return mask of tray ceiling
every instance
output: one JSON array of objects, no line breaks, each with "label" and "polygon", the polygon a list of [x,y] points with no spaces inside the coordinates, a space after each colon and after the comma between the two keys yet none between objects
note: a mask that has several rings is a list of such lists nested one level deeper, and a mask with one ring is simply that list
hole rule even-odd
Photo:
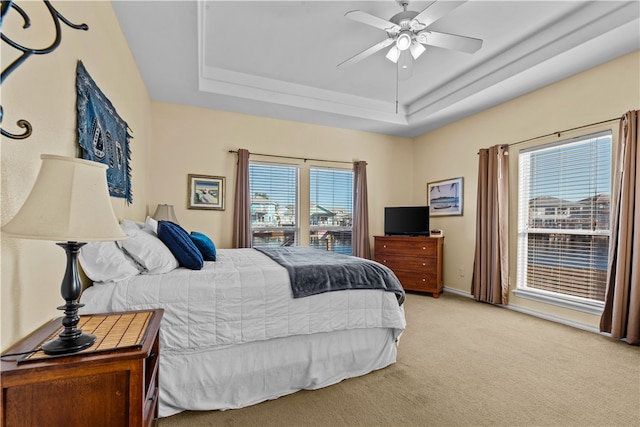
[{"label": "tray ceiling", "polygon": [[[152,100],[408,137],[414,137],[633,51],[640,48],[640,1],[496,1],[470,0],[435,22],[429,29],[483,39],[483,47],[475,55],[431,46],[415,61],[411,79],[398,81],[396,65],[385,58],[386,48],[346,69],[337,69],[338,64],[385,38],[384,31],[343,17],[347,11],[360,10],[387,20],[403,9],[394,1],[114,1],[113,6],[150,94]],[[430,5],[430,1],[409,2],[409,10],[421,11]]]}]

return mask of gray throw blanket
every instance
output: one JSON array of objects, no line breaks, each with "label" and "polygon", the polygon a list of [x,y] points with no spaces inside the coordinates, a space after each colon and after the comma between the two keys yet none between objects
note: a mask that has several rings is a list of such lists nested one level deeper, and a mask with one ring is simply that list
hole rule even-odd
[{"label": "gray throw blanket", "polygon": [[395,293],[399,304],[403,303],[405,296],[404,290],[394,273],[388,268],[376,262],[356,257],[322,250],[303,247],[263,247],[255,249],[265,254],[284,267],[289,273],[294,298],[298,298],[331,291],[354,289],[380,289]]}]

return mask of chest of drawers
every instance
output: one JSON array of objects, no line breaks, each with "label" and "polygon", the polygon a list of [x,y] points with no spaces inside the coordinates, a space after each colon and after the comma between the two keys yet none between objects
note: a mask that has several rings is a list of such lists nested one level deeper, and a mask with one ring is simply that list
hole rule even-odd
[{"label": "chest of drawers", "polygon": [[444,237],[383,236],[375,236],[375,261],[387,266],[395,273],[405,290],[409,290],[430,293],[434,298],[438,298],[443,289],[442,272],[442,257]]}]

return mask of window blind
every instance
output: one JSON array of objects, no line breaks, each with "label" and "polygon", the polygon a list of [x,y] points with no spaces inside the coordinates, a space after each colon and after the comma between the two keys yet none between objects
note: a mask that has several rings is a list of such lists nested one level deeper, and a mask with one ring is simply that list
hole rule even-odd
[{"label": "window blind", "polygon": [[604,132],[561,142],[560,143],[522,151],[519,156],[520,166],[518,221],[518,287],[536,289],[564,295],[598,301],[604,301],[608,258],[611,174],[611,132]]},{"label": "window blind", "polygon": [[298,168],[294,166],[249,163],[249,174],[251,198],[251,216],[253,240],[253,246],[287,246],[297,244],[298,220]]},{"label": "window blind", "polygon": [[311,167],[310,172],[310,223],[310,246],[314,247],[347,254],[352,254],[351,234],[353,211],[353,171]]}]

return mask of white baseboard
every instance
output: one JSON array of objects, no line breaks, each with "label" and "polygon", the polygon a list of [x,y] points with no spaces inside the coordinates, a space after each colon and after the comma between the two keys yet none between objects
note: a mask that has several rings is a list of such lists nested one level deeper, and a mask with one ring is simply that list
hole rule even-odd
[{"label": "white baseboard", "polygon": [[[600,332],[598,328],[593,326],[578,322],[573,321],[527,308],[511,304],[507,305],[499,305],[501,307],[522,313],[569,326],[607,336],[611,334]],[[468,292],[462,291],[458,289],[444,287],[444,291],[461,296],[473,299],[474,297]]]},{"label": "white baseboard", "polygon": [[460,289],[450,288],[445,286],[443,290],[445,291],[443,292],[448,292],[459,295],[460,296],[471,298],[473,298],[473,297],[469,292],[458,290]]}]

